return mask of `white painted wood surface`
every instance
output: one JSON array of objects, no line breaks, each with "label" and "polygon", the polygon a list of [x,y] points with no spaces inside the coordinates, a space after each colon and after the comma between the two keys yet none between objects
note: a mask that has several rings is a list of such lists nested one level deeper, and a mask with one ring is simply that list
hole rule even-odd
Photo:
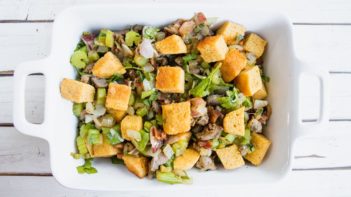
[{"label": "white painted wood surface", "polygon": [[[296,53],[299,58],[313,63],[314,68],[323,66],[331,70],[331,119],[333,120],[326,132],[299,139],[294,148],[294,161],[292,174],[283,181],[273,186],[266,185],[252,186],[242,186],[235,188],[235,194],[239,196],[295,196],[299,195],[322,196],[351,196],[351,144],[349,140],[351,136],[351,107],[349,103],[351,96],[351,65],[348,59],[351,53],[351,1],[345,0],[304,1],[300,0],[292,1],[252,1],[232,2],[237,6],[255,5],[262,8],[278,9],[289,15],[294,25],[294,34]],[[22,135],[12,127],[12,92],[13,94],[11,72],[19,62],[42,58],[50,53],[50,45],[52,21],[61,10],[71,5],[106,3],[117,2],[112,0],[77,0],[73,1],[63,0],[0,0],[0,196],[58,196],[115,196],[116,193],[73,190],[62,187],[51,176],[48,145],[44,140]],[[25,112],[29,120],[33,122],[41,122],[43,115],[43,105],[44,81],[42,76],[29,76],[27,84],[27,106]],[[315,86],[318,85],[312,76],[308,76],[304,78],[301,90],[306,99],[301,103],[304,110],[303,118],[307,120],[314,119],[318,116],[317,104],[318,98]],[[218,196],[233,193],[227,190],[191,191],[192,195]],[[117,193],[120,196],[150,196],[151,193]],[[165,192],[158,192],[152,196],[169,195]],[[143,2],[157,3],[162,0],[148,0]],[[177,196],[189,194],[189,192],[177,192]]]}]

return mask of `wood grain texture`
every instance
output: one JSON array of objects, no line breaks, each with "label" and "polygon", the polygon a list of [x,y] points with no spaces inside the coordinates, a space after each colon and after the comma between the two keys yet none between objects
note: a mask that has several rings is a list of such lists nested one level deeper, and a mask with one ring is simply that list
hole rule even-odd
[{"label": "wood grain texture", "polygon": [[139,192],[103,192],[80,190],[76,190],[68,189],[62,186],[52,177],[0,177],[0,196],[22,197],[24,193],[30,193],[31,196],[42,196],[59,197],[63,196],[70,197],[91,197],[100,196],[98,197],[131,196],[145,197],[147,196],[160,197],[165,195],[170,197],[187,196],[194,196],[194,192],[198,196],[228,196],[228,192],[232,192],[235,191],[235,196],[255,197],[260,196],[282,196],[286,197],[305,196],[317,196],[321,197],[340,196],[349,196],[351,189],[348,181],[339,181],[342,180],[351,180],[351,170],[320,171],[294,171],[285,179],[281,182],[275,184],[247,185],[234,185],[226,189],[207,189],[205,188],[201,190],[178,190],[175,192],[168,190],[153,192],[137,191]]}]

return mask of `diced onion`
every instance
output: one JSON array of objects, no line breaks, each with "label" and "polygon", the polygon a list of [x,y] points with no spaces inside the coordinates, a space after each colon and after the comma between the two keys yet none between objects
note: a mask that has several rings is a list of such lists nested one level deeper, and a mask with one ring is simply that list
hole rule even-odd
[{"label": "diced onion", "polygon": [[154,56],[155,52],[155,50],[152,45],[152,41],[148,39],[143,39],[143,40],[140,45],[140,53],[143,57],[148,58],[152,58]]},{"label": "diced onion", "polygon": [[151,64],[147,63],[143,68],[143,71],[146,72],[151,72],[155,69],[154,68]]},{"label": "diced onion", "polygon": [[254,103],[254,109],[257,109],[262,108],[268,105],[268,101],[264,100],[255,100]]},{"label": "diced onion", "polygon": [[96,105],[96,109],[94,110],[92,114],[96,117],[98,117],[104,115],[106,112],[106,108],[102,105]]},{"label": "diced onion", "polygon": [[94,115],[92,115],[86,114],[85,117],[85,123],[89,123],[93,121],[94,117]]},{"label": "diced onion", "polygon": [[228,47],[230,48],[237,49],[237,50],[242,51],[244,50],[243,46],[239,45],[232,45]]},{"label": "diced onion", "polygon": [[127,130],[127,135],[131,138],[137,141],[140,141],[141,139],[141,135],[138,131],[132,130]]},{"label": "diced onion", "polygon": [[86,112],[90,114],[92,114],[94,111],[94,107],[92,103],[91,102],[87,102],[89,103],[86,103]]},{"label": "diced onion", "polygon": [[153,89],[154,87],[154,86],[153,82],[148,80],[145,78],[143,81],[143,85],[144,91],[148,91]]},{"label": "diced onion", "polygon": [[248,64],[253,65],[256,63],[256,56],[252,53],[246,53],[246,56],[248,60]]},{"label": "diced onion", "polygon": [[170,159],[173,155],[174,154],[173,150],[169,144],[167,144],[163,149],[163,153],[165,154],[168,159]]}]

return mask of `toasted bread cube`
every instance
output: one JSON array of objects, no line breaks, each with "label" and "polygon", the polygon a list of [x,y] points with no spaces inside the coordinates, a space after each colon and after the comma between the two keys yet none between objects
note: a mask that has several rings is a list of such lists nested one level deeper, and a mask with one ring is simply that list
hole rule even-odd
[{"label": "toasted bread cube", "polygon": [[135,115],[127,115],[126,118],[125,116],[121,122],[121,133],[123,138],[127,140],[131,141],[131,137],[127,135],[129,130],[139,131],[143,128],[143,124],[142,117]]},{"label": "toasted bread cube", "polygon": [[176,54],[180,54],[187,53],[187,48],[183,40],[180,36],[176,35],[171,35],[162,40],[155,43],[155,46],[158,52],[164,55]]},{"label": "toasted bread cube", "polygon": [[66,99],[76,103],[94,102],[95,89],[94,87],[88,84],[78,81],[70,79],[64,78],[61,83],[60,86],[61,95]]},{"label": "toasted bread cube", "polygon": [[249,153],[245,156],[245,159],[251,162],[252,164],[257,166],[261,164],[271,144],[271,141],[267,139],[267,138],[260,134],[253,132],[251,135],[251,142],[255,148],[253,152]]},{"label": "toasted bread cube", "polygon": [[[184,140],[188,142],[189,142],[190,139],[192,134],[191,132],[187,132],[183,133],[180,133],[172,136],[168,138],[167,143],[168,144],[173,144],[179,141]],[[178,140],[173,140],[176,139]]]},{"label": "toasted bread cube", "polygon": [[156,81],[156,89],[160,90],[161,92],[170,93],[184,93],[184,85],[185,81],[184,76],[184,70],[179,67],[163,66],[158,68],[157,72]]},{"label": "toasted bread cube", "polygon": [[205,38],[201,41],[198,43],[197,48],[200,51],[201,55],[201,56],[204,60],[204,61],[209,63],[212,62],[220,61],[225,59],[225,56],[228,50],[228,48],[222,35],[216,35],[214,36],[210,36]]},{"label": "toasted bread cube", "polygon": [[142,178],[146,176],[147,175],[148,167],[148,161],[146,157],[142,156],[138,156],[128,155],[124,155],[122,158],[128,170],[140,178]]},{"label": "toasted bread cube", "polygon": [[225,41],[228,45],[233,44],[235,43],[237,36],[244,36],[246,31],[245,27],[239,24],[228,21],[227,20],[217,31],[217,35],[222,35]]},{"label": "toasted bread cube", "polygon": [[192,168],[195,165],[198,160],[200,156],[200,154],[196,151],[194,149],[188,148],[190,149],[186,149],[183,154],[175,158],[174,163],[174,170],[188,170]]},{"label": "toasted bread cube", "polygon": [[109,109],[117,110],[126,111],[128,107],[129,100],[131,93],[131,88],[128,86],[115,83],[110,83],[109,86],[105,104],[105,106],[108,110]]},{"label": "toasted bread cube", "polygon": [[233,80],[234,78],[238,76],[242,69],[243,70],[244,69],[247,63],[247,61],[246,56],[239,51],[239,50],[231,48],[226,55],[225,59],[224,60],[220,69],[221,71],[222,76],[225,82],[229,82]]},{"label": "toasted bread cube", "polygon": [[237,146],[237,145],[234,144],[230,146],[225,148],[215,150],[219,158],[225,169],[233,169],[238,168],[244,165],[245,165],[244,159],[243,158]]},{"label": "toasted bread cube", "polygon": [[117,148],[116,148],[110,144],[109,143],[105,136],[103,138],[103,143],[101,144],[94,144],[92,148],[93,148],[93,157],[110,157],[117,154]]},{"label": "toasted bread cube", "polygon": [[261,89],[263,85],[260,73],[258,66],[255,66],[246,70],[242,71],[236,79],[236,87],[246,96],[250,96],[254,95],[257,91]]},{"label": "toasted bread cube", "polygon": [[120,122],[126,114],[126,111],[119,110],[107,109],[108,113],[110,113],[114,118],[117,122]]},{"label": "toasted bread cube", "polygon": [[244,136],[245,132],[244,112],[245,108],[246,107],[242,107],[225,115],[223,122],[224,132],[240,136]]},{"label": "toasted bread cube", "polygon": [[104,56],[99,59],[94,65],[92,71],[93,75],[94,75],[100,78],[108,78],[114,75],[115,74],[124,74],[126,71],[124,67],[118,58],[111,52],[107,52]]},{"label": "toasted bread cube", "polygon": [[163,128],[166,134],[170,135],[174,135],[185,132],[189,131],[191,126],[191,121],[190,102],[188,101],[184,102],[176,103],[171,104],[163,105],[162,106],[163,124]]},{"label": "toasted bread cube", "polygon": [[264,85],[262,85],[262,88],[257,91],[253,96],[253,99],[259,100],[264,99],[266,98],[268,94],[267,95],[267,91]]},{"label": "toasted bread cube", "polygon": [[267,43],[267,41],[266,41],[257,35],[258,34],[251,33],[245,40],[244,45],[244,49],[249,52],[253,53],[257,58],[261,57],[264,52],[265,47]]}]

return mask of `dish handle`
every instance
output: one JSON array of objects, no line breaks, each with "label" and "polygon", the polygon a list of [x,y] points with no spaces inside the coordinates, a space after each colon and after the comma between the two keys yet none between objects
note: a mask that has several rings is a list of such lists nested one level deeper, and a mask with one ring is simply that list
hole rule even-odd
[{"label": "dish handle", "polygon": [[[297,70],[296,74],[297,74],[296,78],[298,83],[295,84],[295,97],[297,101],[297,115],[296,124],[297,128],[295,129],[296,133],[295,134],[295,138],[313,134],[317,132],[321,132],[327,128],[328,128],[329,122],[329,70],[322,68],[314,69],[307,63],[301,60],[297,60]],[[301,102],[300,97],[301,99],[299,88],[301,77],[303,73],[317,76],[320,84],[320,90],[319,117],[317,121],[312,123],[302,123],[301,111],[302,112],[300,105]]]},{"label": "dish handle", "polygon": [[[41,124],[29,123],[25,116],[25,97],[26,79],[30,74],[39,73],[43,74],[46,78],[46,85],[48,78],[48,71],[49,59],[40,59],[42,60],[31,61],[22,63],[16,67],[14,74],[14,95],[13,102],[14,106],[13,107],[13,118],[14,124],[17,130],[24,134],[28,135],[42,138],[48,141],[48,136],[47,123],[45,118]],[[45,95],[44,104],[44,113],[47,108],[46,103],[46,97]]]}]

